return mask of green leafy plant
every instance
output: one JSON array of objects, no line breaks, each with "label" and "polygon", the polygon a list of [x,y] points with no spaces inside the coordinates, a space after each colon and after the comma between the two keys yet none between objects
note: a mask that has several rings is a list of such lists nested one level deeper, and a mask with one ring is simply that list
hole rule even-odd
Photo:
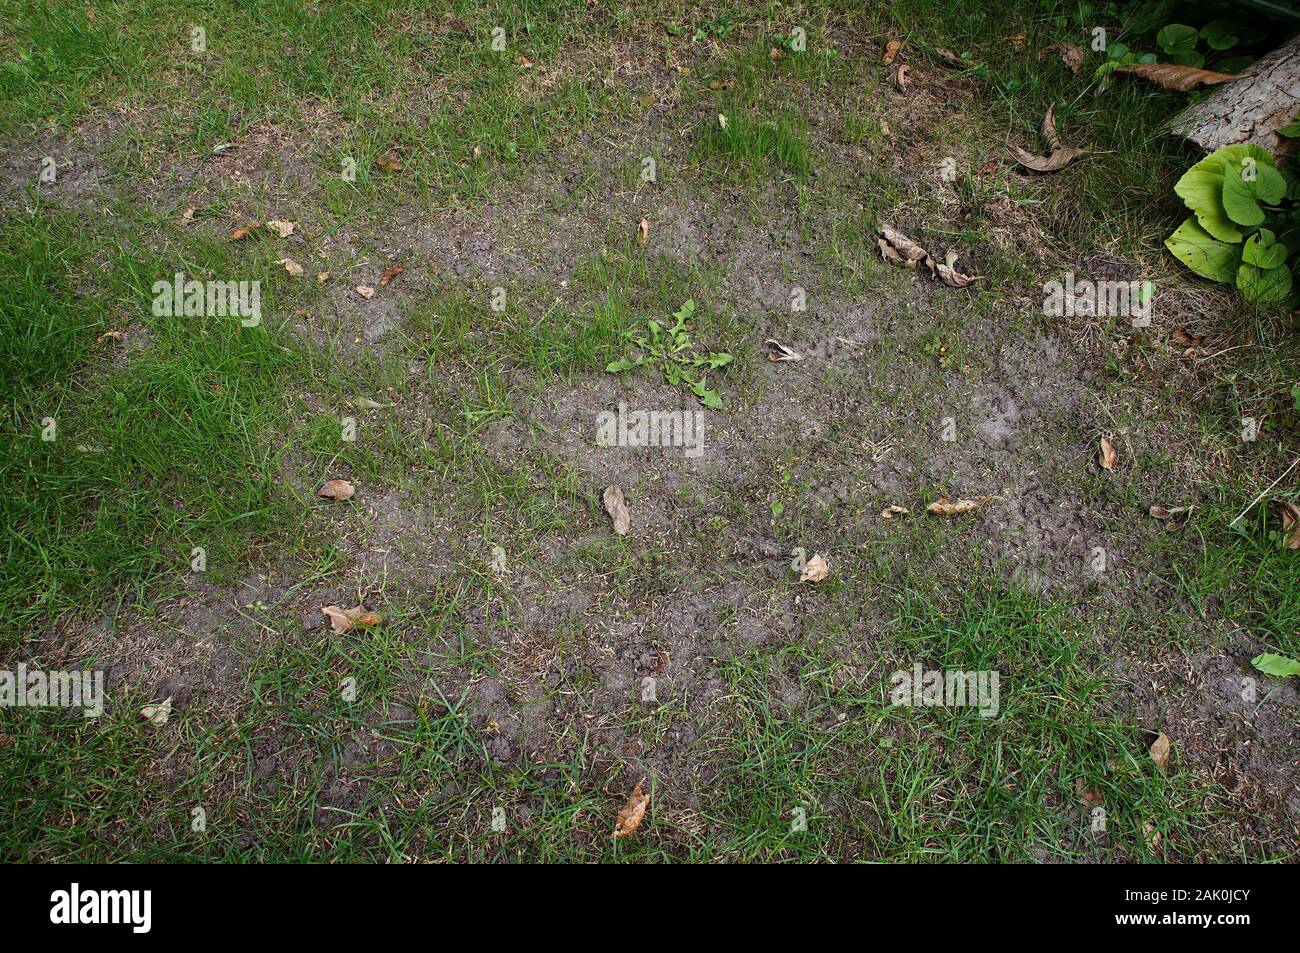
[{"label": "green leafy plant", "polygon": [[1262,653],[1252,659],[1252,665],[1258,670],[1267,674],[1280,677],[1300,676],[1300,661],[1281,655],[1270,653]]},{"label": "green leafy plant", "polygon": [[1215,281],[1234,284],[1249,301],[1272,303],[1286,299],[1294,287],[1293,265],[1300,251],[1300,180],[1293,171],[1278,172],[1272,156],[1264,149],[1250,143],[1224,147],[1192,166],[1178,181],[1174,189],[1193,213],[1164,243],[1171,253],[1197,274]]},{"label": "green leafy plant", "polygon": [[722,410],[723,403],[716,390],[708,388],[704,371],[724,367],[733,360],[732,355],[724,352],[695,353],[688,326],[696,307],[694,300],[689,298],[674,315],[675,323],[668,327],[652,319],[625,332],[625,336],[640,352],[634,357],[615,360],[607,366],[607,372],[622,373],[644,365],[659,366],[666,382],[673,386],[685,383],[704,406]]}]

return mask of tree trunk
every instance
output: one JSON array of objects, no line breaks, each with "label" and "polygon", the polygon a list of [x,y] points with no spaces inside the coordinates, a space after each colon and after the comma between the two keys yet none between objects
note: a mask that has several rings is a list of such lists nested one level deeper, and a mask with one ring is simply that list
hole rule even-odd
[{"label": "tree trunk", "polygon": [[1282,165],[1295,155],[1297,141],[1276,135],[1275,130],[1295,119],[1300,110],[1300,34],[1245,69],[1249,76],[1219,85],[1201,101],[1184,109],[1169,122],[1167,131],[1190,140],[1208,153],[1227,145],[1246,142],[1257,144],[1272,152]]}]

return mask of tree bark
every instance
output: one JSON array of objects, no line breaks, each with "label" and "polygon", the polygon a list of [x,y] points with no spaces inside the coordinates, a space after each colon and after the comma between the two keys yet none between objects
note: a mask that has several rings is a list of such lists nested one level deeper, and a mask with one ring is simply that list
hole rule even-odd
[{"label": "tree bark", "polygon": [[1208,153],[1227,145],[1246,142],[1258,145],[1273,153],[1281,165],[1290,160],[1296,153],[1296,141],[1278,136],[1275,130],[1295,119],[1300,111],[1300,34],[1243,71],[1251,75],[1219,85],[1201,101],[1184,109],[1167,124],[1168,131],[1191,141]]}]

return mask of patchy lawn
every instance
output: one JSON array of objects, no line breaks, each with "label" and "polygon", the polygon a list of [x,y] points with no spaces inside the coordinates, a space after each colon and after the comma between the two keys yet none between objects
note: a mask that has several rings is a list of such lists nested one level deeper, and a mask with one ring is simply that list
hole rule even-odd
[{"label": "patchy lawn", "polygon": [[[1300,552],[1284,548],[1259,494],[1300,502],[1297,330],[1293,311],[1256,308],[1181,269],[1160,244],[1186,213],[1172,188],[1192,154],[1158,129],[1186,98],[1123,81],[1094,96],[1095,53],[1076,75],[1044,46],[1088,37],[1074,4],[918,0],[752,5],[540,0],[507,4],[386,2],[131,4],[5,0],[0,49],[0,361],[4,402],[0,668],[104,672],[104,712],[0,707],[0,856],[10,860],[455,860],[1158,861],[1295,859],[1300,842],[1297,680],[1265,677],[1249,661],[1263,651],[1300,657]],[[1044,283],[1065,277],[1155,283],[1150,320],[1043,313]],[[256,282],[258,313],[159,307],[156,282]],[[894,704],[899,677],[938,670],[982,677],[979,705]],[[889,226],[976,279],[962,288],[883,259],[876,238]],[[1051,105],[1064,142],[1089,151],[1061,171],[1038,176],[1016,166],[1007,145],[1042,151],[1038,126]],[[612,840],[615,817],[639,781],[650,803],[632,836]],[[607,486],[621,488],[631,526],[619,534],[605,507]],[[644,410],[665,446],[625,446]],[[366,608],[370,624],[333,626],[323,607]],[[335,502],[316,495],[326,480],[347,480],[355,495]],[[980,502],[951,516],[926,511],[940,498]],[[888,38],[904,40],[893,65],[880,62]],[[1259,439],[1242,441],[1242,417],[1260,421]],[[139,713],[170,699],[166,722]]]}]

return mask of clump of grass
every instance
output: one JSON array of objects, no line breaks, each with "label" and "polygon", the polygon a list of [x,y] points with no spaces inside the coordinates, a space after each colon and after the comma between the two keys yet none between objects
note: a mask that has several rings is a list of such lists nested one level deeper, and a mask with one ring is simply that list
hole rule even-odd
[{"label": "clump of grass", "polygon": [[704,122],[698,142],[698,150],[703,161],[713,160],[722,167],[738,174],[744,179],[755,180],[770,174],[775,170],[783,171],[802,181],[810,170],[809,148],[806,133],[801,123],[787,114],[768,120],[755,119],[742,110],[724,111]]}]

